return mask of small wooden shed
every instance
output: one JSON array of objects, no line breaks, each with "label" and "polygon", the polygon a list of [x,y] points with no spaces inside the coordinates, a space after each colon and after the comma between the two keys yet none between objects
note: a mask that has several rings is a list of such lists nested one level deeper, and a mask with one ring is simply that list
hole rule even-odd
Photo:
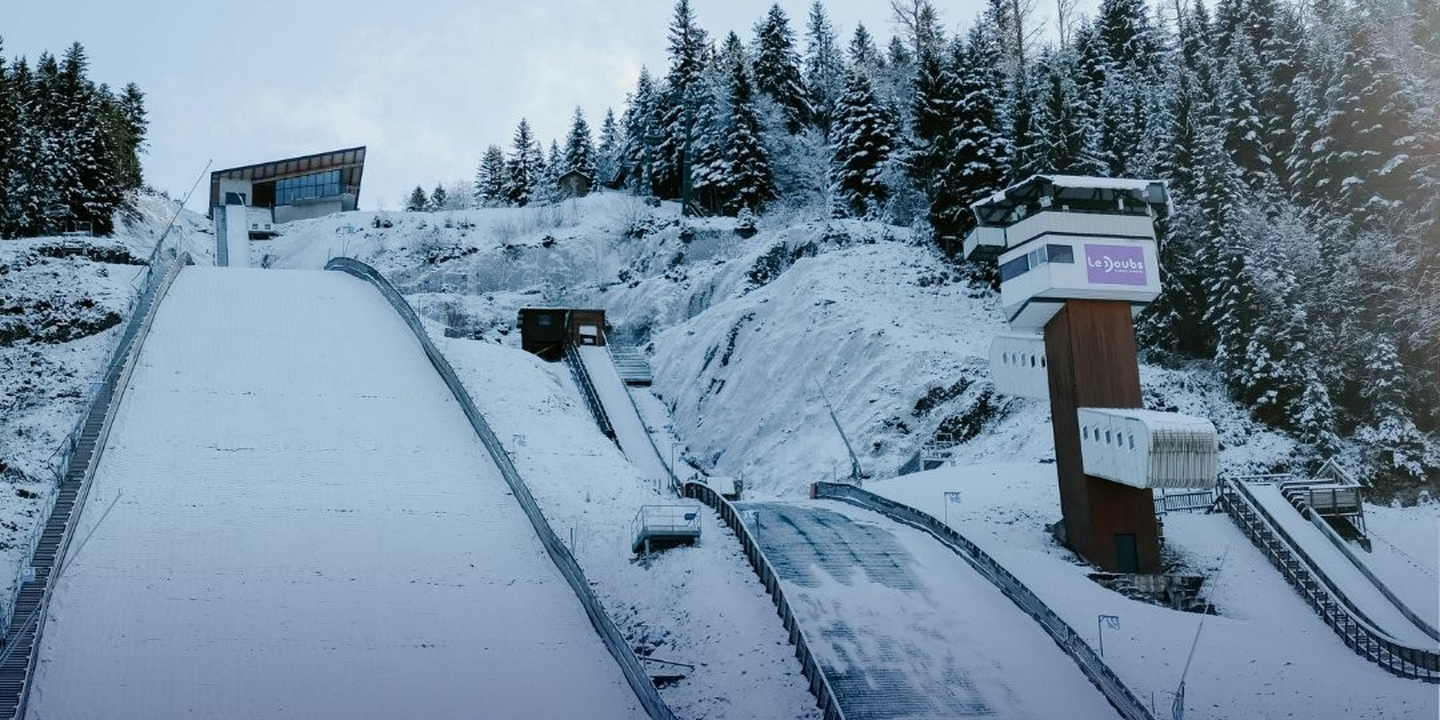
[{"label": "small wooden shed", "polygon": [[605,345],[605,313],[603,309],[537,308],[521,308],[517,323],[521,332],[522,349],[553,361],[563,357],[566,344],[587,345]]},{"label": "small wooden shed", "polygon": [[572,169],[559,176],[556,182],[562,197],[571,198],[583,197],[589,194],[593,186],[593,180],[591,176],[578,170]]}]

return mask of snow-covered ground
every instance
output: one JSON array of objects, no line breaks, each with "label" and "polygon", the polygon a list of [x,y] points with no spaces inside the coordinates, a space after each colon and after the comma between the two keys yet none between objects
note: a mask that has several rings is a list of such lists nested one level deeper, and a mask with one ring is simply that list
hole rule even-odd
[{"label": "snow-covered ground", "polygon": [[839,502],[789,502],[738,503],[741,514],[779,575],[792,609],[848,718],[928,719],[989,717],[1098,719],[1118,717],[1116,711],[1053,640],[1024,612],[959,557],[925,533]]},{"label": "snow-covered ground", "polygon": [[[994,476],[996,501],[974,520],[1008,539],[987,546],[1014,573],[1037,584],[1046,600],[1082,631],[1117,602],[1128,608],[1119,643],[1135,652],[1111,658],[1127,683],[1167,704],[1199,617],[1130,601],[1084,578],[1086,570],[1044,536],[1043,526],[1058,518],[1047,403],[994,395],[985,360],[990,339],[1002,326],[994,294],[960,276],[931,249],[907,242],[904,229],[851,221],[764,218],[757,236],[739,241],[726,219],[680,219],[673,204],[652,210],[625,196],[601,195],[555,207],[430,214],[357,214],[314,220],[262,249],[273,265],[318,267],[332,254],[355,254],[395,278],[428,317],[494,343],[515,347],[514,312],[523,305],[605,307],[616,334],[646,341],[655,373],[654,393],[671,412],[669,431],[684,443],[679,455],[711,474],[743,476],[751,497],[799,498],[811,481],[844,473],[849,459],[821,401],[821,385],[869,474],[885,477],[941,430],[964,441],[953,451],[957,467],[976,466],[966,477],[985,477],[996,462],[1043,478],[1023,485]],[[1346,649],[1223,516],[1170,515],[1166,527],[1167,561],[1173,571],[1212,576],[1228,544],[1245,564],[1223,572],[1215,598],[1223,617],[1208,620],[1205,638],[1224,635],[1223,652],[1208,655],[1203,638],[1191,676],[1211,679],[1191,682],[1191,717],[1364,716],[1436,716],[1434,688],[1391,677]],[[1297,449],[1289,437],[1258,424],[1226,396],[1222,382],[1204,362],[1173,368],[1141,363],[1146,406],[1210,417],[1220,433],[1222,472],[1237,475],[1287,468]],[[1417,532],[1393,533],[1402,553],[1434,568],[1440,548]],[[1434,525],[1434,507],[1396,510],[1394,514]],[[1141,642],[1126,627],[1152,629]],[[1245,663],[1229,661],[1231,648]]]},{"label": "snow-covered ground", "polygon": [[[145,262],[175,213],[176,203],[160,196],[140,195],[134,213],[121,215],[113,238],[49,237],[0,241],[0,593],[11,595],[16,571],[28,558],[29,538],[44,524],[42,516],[59,469],[59,448],[87,409],[94,382],[99,380],[128,319]],[[184,212],[166,242],[189,248],[203,246],[203,218]]]},{"label": "snow-covered ground", "polygon": [[[865,488],[944,519],[1004,565],[1093,645],[1099,645],[1098,615],[1119,615],[1120,628],[1104,630],[1105,660],[1143,701],[1153,696],[1157,708],[1169,708],[1198,628],[1200,636],[1186,682],[1186,718],[1433,718],[1440,712],[1440,695],[1434,685],[1396,678],[1353,652],[1301,599],[1225,514],[1168,514],[1164,524],[1167,561],[1209,577],[1201,593],[1218,607],[1218,617],[1185,613],[1129,599],[1088,579],[1089,568],[1043,533],[1042,523],[1058,516],[1058,493],[1053,465],[1022,462],[997,462],[967,466],[961,465],[871,483]],[[960,491],[960,503],[945,503],[946,491]]]},{"label": "snow-covered ground", "polygon": [[[442,213],[352,213],[288,224],[283,237],[253,244],[254,265],[318,269],[331,256],[350,255],[371,263],[396,282],[431,323],[478,339],[441,343],[503,439],[561,537],[574,533],[574,549],[606,605],[637,646],[664,659],[698,664],[690,678],[663,692],[682,717],[799,717],[815,711],[774,612],[727,532],[707,513],[702,545],[661,554],[646,565],[629,561],[629,519],[645,502],[668,501],[594,429],[565,370],[518,353],[517,308],[534,305],[604,307],[617,335],[639,341],[651,356],[656,385],[637,400],[648,425],[681,441],[678,456],[711,474],[744,476],[750,497],[799,499],[811,481],[845,473],[849,458],[821,400],[822,386],[868,474],[884,478],[939,432],[960,439],[953,468],[868,485],[942,516],[941,491],[963,488],[966,531],[1080,631],[1093,630],[1097,614],[1122,613],[1121,629],[1106,631],[1106,658],[1143,699],[1152,692],[1163,716],[1201,617],[1142,604],[1102,588],[1042,531],[1058,514],[1047,404],[995,395],[984,360],[990,338],[1002,326],[993,292],[962,277],[930,248],[908,242],[907,230],[866,222],[766,216],[759,235],[742,240],[732,232],[733,219],[681,219],[673,203],[652,209],[633,197],[607,193],[555,206]],[[1171,515],[1166,518],[1167,564],[1175,571],[1206,575],[1221,616],[1206,619],[1187,687],[1189,717],[1437,717],[1435,687],[1395,679],[1347,650],[1223,515]],[[1146,406],[1208,416],[1220,430],[1222,472],[1241,474],[1286,469],[1296,456],[1292,439],[1251,421],[1205,362],[1181,367],[1141,366]],[[1376,572],[1435,578],[1440,504],[1411,508],[1367,508]]]},{"label": "snow-covered ground", "polygon": [[[1397,606],[1317,527],[1292,507],[1276,485],[1270,484],[1253,484],[1248,487],[1253,497],[1303,550],[1310,558],[1324,568],[1327,576],[1367,619],[1379,630],[1397,642],[1409,647],[1424,648],[1440,653],[1440,644],[1409,620]],[[1402,583],[1409,595],[1414,593],[1408,590],[1418,579],[1422,584],[1427,578],[1415,572],[1409,582]],[[1440,587],[1432,586],[1433,590],[1440,591]]]},{"label": "snow-covered ground", "polygon": [[[819,717],[776,610],[742,555],[738,540],[711,510],[701,511],[702,535],[698,546],[674,548],[640,562],[631,552],[631,520],[643,505],[680,503],[600,434],[563,364],[545,362],[523,351],[467,340],[442,340],[439,344],[500,439],[507,445],[517,467],[557,534],[571,542],[571,548],[613,618],[643,655],[696,666],[683,681],[661,689],[663,698],[681,718],[777,719]],[[652,671],[674,671],[658,664]]]},{"label": "snow-covered ground", "polygon": [[644,715],[633,693],[451,395],[399,317],[369,284],[339,273],[190,268],[181,273],[159,313],[119,413],[50,608],[29,708],[30,718],[252,718],[392,717],[634,718]]}]

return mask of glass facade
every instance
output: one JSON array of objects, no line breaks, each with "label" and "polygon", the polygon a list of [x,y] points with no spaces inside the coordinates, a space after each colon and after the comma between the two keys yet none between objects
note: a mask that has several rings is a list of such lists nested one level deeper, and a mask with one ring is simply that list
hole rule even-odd
[{"label": "glass facade", "polygon": [[276,205],[288,205],[306,199],[341,195],[341,170],[331,170],[278,180],[275,183],[275,197],[274,201]]},{"label": "glass facade", "polygon": [[1023,256],[1015,258],[1001,265],[1000,269],[1001,281],[1004,282],[1019,276],[1032,269],[1048,262],[1074,264],[1073,248],[1068,245],[1048,244]]}]

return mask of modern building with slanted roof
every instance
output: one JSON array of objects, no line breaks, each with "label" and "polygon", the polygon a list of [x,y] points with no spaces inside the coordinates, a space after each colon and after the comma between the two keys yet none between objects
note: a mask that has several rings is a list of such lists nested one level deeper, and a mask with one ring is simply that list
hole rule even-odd
[{"label": "modern building with slanted roof", "polygon": [[357,209],[365,160],[366,147],[350,148],[220,170],[211,173],[209,208],[238,204],[253,208],[262,208],[271,210],[275,224]]}]

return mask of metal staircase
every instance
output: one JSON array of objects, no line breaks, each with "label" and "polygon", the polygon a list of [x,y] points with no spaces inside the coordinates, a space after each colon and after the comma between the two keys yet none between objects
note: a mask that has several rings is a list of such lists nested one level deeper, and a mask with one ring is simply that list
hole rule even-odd
[{"label": "metal staircase", "polygon": [[53,492],[53,505],[40,533],[32,540],[33,550],[29,566],[22,569],[16,597],[3,608],[5,628],[4,646],[0,653],[0,717],[23,718],[31,673],[34,667],[52,580],[58,578],[67,550],[74,538],[75,523],[83,506],[119,401],[159,302],[182,267],[190,262],[189,254],[181,253],[157,276],[156,264],[162,258],[158,246],[146,276],[145,286],[134,305],[126,329],[112,355],[104,380],[80,423],[67,438],[59,453],[64,469]]},{"label": "metal staircase", "polygon": [[650,386],[653,380],[651,369],[642,351],[636,347],[607,344],[614,363],[622,379],[626,385],[639,386]]}]

